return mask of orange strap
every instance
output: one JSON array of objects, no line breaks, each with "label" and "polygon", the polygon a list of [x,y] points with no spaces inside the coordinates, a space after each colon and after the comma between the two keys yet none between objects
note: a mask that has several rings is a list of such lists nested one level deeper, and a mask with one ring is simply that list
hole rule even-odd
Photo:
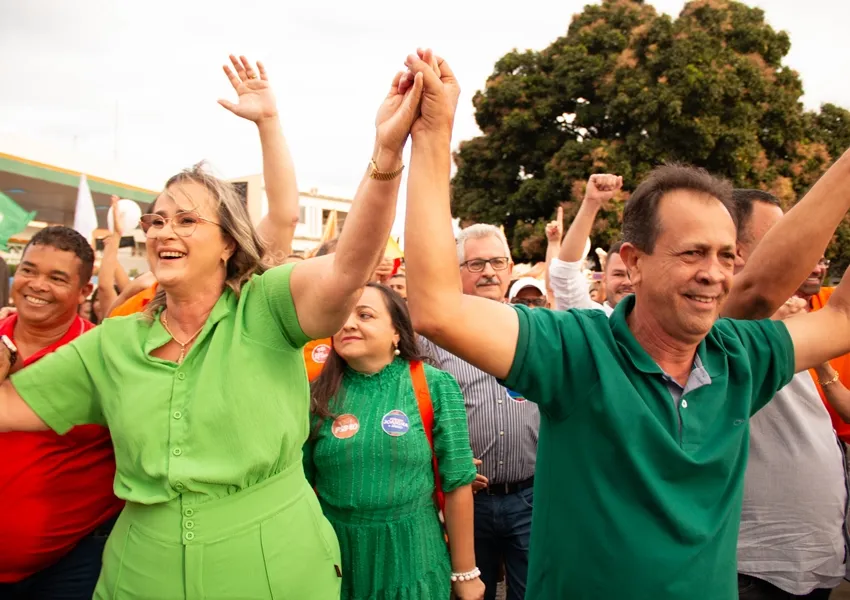
[{"label": "orange strap", "polygon": [[435,483],[435,494],[438,507],[442,512],[445,507],[445,499],[440,480],[437,458],[434,449],[433,435],[434,413],[430,392],[427,383],[424,367],[421,361],[410,361],[410,368],[411,377],[423,426],[432,452],[432,461]]}]

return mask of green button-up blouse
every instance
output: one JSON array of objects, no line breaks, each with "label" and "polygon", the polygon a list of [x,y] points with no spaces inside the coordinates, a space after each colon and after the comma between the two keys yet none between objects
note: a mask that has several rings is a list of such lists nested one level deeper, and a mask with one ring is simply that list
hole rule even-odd
[{"label": "green button-up blouse", "polygon": [[289,285],[293,265],[284,265],[252,278],[238,296],[228,287],[219,298],[204,327],[181,365],[149,355],[171,339],[158,320],[140,314],[106,320],[103,324],[12,377],[12,383],[22,398],[54,430],[62,434],[77,425],[92,423],[107,425],[113,438],[117,467],[114,493],[124,500],[146,504],[163,503],[183,494],[183,502],[198,503],[226,496],[271,477],[301,459],[301,450],[309,431],[309,389],[301,348],[308,340],[299,325]]}]

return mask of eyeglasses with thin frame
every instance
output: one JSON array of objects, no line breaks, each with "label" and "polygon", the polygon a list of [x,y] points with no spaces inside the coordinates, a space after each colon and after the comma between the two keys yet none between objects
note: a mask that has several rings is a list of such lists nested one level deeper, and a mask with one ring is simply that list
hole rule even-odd
[{"label": "eyeglasses with thin frame", "polygon": [[194,232],[200,222],[209,223],[221,227],[219,223],[202,217],[195,211],[182,211],[171,217],[165,217],[155,214],[145,214],[140,219],[140,226],[143,231],[149,238],[162,231],[166,224],[170,222],[173,232],[180,237],[190,237]]},{"label": "eyeglasses with thin frame", "polygon": [[495,257],[497,258],[485,259],[475,259],[466,261],[459,266],[466,267],[469,272],[474,273],[478,273],[483,272],[487,264],[490,264],[494,271],[501,271],[506,269],[510,263],[510,259],[506,257]]},{"label": "eyeglasses with thin frame", "polygon": [[818,267],[825,268],[829,268],[831,261],[827,259],[823,258],[822,258],[817,263]]},{"label": "eyeglasses with thin frame", "polygon": [[510,300],[510,304],[521,304],[526,306],[530,308],[541,308],[547,306],[547,300],[545,297],[527,298],[523,298],[515,297]]}]

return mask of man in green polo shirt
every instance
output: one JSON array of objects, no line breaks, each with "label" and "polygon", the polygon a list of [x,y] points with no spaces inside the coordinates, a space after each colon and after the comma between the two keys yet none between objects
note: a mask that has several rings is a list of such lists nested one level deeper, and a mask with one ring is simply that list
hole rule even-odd
[{"label": "man in green polo shirt", "polygon": [[[696,169],[672,166],[658,168],[634,191],[624,211],[622,256],[636,293],[619,304],[610,319],[600,311],[533,311],[462,295],[457,269],[451,267],[454,250],[449,199],[450,135],[457,84],[445,61],[435,69],[412,56],[407,63],[411,70],[425,74],[420,121],[415,125],[408,186],[405,242],[410,309],[417,331],[538,403],[541,415],[527,598],[531,600],[603,600],[624,597],[634,600],[731,600],[737,598],[736,543],[748,446],[748,419],[799,371],[850,351],[850,282],[842,282],[824,310],[783,322],[718,320],[731,288],[736,256],[736,236],[730,185]],[[831,186],[818,185],[810,193],[824,194]],[[843,174],[849,159],[844,158],[836,165]],[[823,178],[833,183],[838,178],[834,172]]]}]

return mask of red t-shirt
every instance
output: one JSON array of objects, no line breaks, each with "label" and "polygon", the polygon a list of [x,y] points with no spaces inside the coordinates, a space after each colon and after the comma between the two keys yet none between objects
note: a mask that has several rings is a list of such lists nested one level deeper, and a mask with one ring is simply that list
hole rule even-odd
[{"label": "red t-shirt", "polygon": [[[83,538],[120,511],[124,503],[113,494],[115,462],[112,444],[107,428],[96,425],[76,426],[63,437],[51,431],[0,433],[0,583],[17,582],[53,564],[66,554]],[[94,327],[91,323],[77,317],[65,336],[55,344],[27,358],[23,364],[27,366]],[[0,334],[13,338],[17,316],[13,315],[0,322]]]}]

